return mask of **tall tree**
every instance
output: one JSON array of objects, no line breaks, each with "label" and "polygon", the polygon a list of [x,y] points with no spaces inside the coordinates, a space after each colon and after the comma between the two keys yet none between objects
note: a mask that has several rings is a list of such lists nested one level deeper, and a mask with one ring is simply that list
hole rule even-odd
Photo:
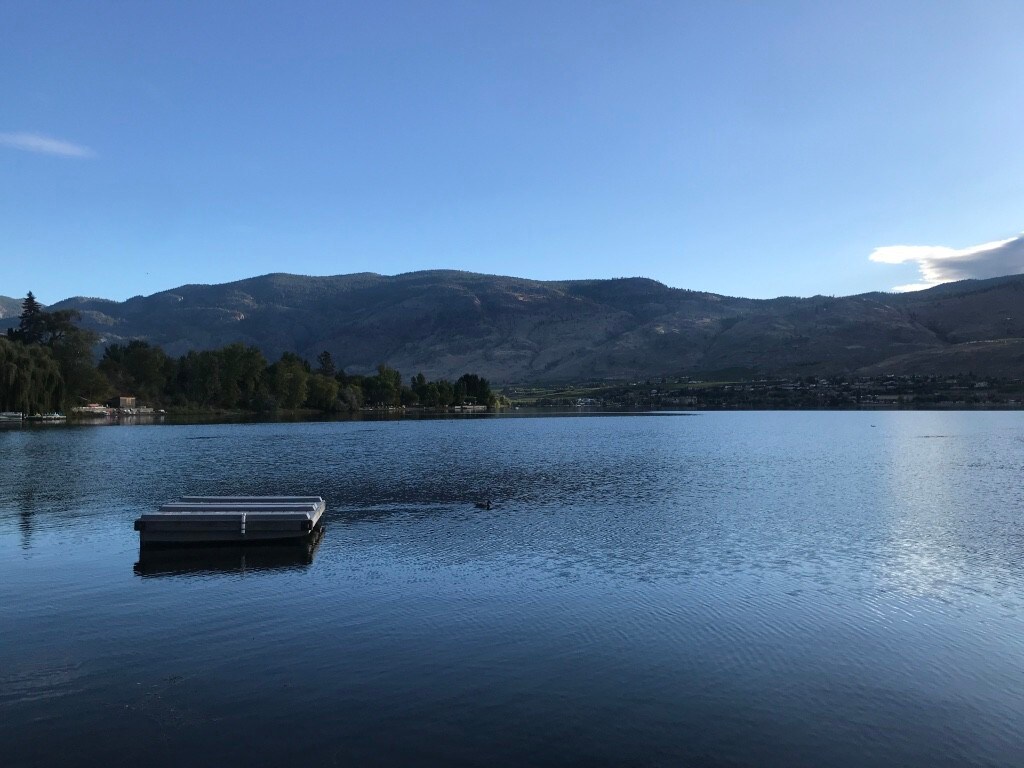
[{"label": "tall tree", "polygon": [[333,378],[338,373],[331,354],[328,350],[323,350],[317,357],[318,368],[316,373]]},{"label": "tall tree", "polygon": [[22,311],[19,317],[19,326],[17,332],[8,335],[26,344],[40,343],[44,331],[42,323],[44,313],[42,307],[36,299],[30,290],[22,303]]},{"label": "tall tree", "polygon": [[48,313],[44,312],[39,313],[39,324],[42,328],[41,343],[50,348],[59,365],[64,382],[66,405],[106,398],[109,388],[107,380],[94,366],[92,350],[98,339],[95,333],[77,326],[76,321],[81,317],[75,310],[60,310]]}]

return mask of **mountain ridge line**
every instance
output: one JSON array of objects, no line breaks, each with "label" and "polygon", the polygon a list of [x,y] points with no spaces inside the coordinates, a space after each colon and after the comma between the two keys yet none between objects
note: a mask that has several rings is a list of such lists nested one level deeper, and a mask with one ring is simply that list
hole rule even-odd
[{"label": "mountain ridge line", "polygon": [[[369,272],[313,277],[279,272],[218,284],[189,284],[122,301],[76,296],[51,304],[48,309],[74,309],[81,313],[82,325],[99,333],[103,345],[139,338],[160,346],[172,355],[239,342],[259,347],[270,359],[291,350],[311,360],[325,349],[349,372],[369,372],[383,361],[410,375],[421,371],[431,377],[452,377],[471,370],[499,383],[586,380],[618,380],[730,370],[752,374],[827,375],[867,372],[916,373],[915,364],[947,373],[1011,376],[1024,375],[1024,352],[1012,352],[1019,344],[990,345],[992,352],[980,352],[977,343],[1024,339],[1024,275],[961,281],[910,293],[873,292],[855,295],[750,299],[668,286],[652,278],[634,277],[546,281],[454,270],[423,270],[390,276]],[[0,297],[0,325],[17,323],[9,297]]]}]

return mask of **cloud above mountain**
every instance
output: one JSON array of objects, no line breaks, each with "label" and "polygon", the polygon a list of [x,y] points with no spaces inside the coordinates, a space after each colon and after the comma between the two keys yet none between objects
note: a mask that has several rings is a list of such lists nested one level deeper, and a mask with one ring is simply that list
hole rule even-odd
[{"label": "cloud above mountain", "polygon": [[895,286],[893,290],[902,292],[918,290],[949,282],[967,279],[980,279],[1024,273],[1024,234],[1016,237],[957,249],[944,246],[897,245],[876,248],[869,257],[871,261],[888,264],[916,263],[921,275],[921,282]]}]

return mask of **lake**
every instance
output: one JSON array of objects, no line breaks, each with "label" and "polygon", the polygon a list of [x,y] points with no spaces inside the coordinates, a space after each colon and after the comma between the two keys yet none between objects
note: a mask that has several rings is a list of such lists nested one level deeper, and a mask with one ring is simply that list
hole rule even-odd
[{"label": "lake", "polygon": [[[762,412],[314,423],[0,429],[0,741],[3,766],[262,765],[1017,766],[1024,764],[1024,412]],[[323,539],[307,546],[141,555],[132,522],[138,514],[183,494],[321,494],[329,503]],[[494,508],[479,511],[472,502],[490,498]]]}]

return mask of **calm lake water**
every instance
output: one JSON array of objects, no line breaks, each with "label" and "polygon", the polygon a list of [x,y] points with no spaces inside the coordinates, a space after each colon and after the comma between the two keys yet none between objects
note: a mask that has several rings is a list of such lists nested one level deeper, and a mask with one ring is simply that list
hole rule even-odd
[{"label": "calm lake water", "polygon": [[[1017,766],[1024,764],[1024,412],[773,412],[380,422],[2,429],[0,440],[0,762],[6,766],[332,765]],[[317,546],[141,558],[131,521],[140,513],[183,494],[322,494],[328,501],[327,530]],[[477,511],[471,502],[489,496],[495,508]]]}]

